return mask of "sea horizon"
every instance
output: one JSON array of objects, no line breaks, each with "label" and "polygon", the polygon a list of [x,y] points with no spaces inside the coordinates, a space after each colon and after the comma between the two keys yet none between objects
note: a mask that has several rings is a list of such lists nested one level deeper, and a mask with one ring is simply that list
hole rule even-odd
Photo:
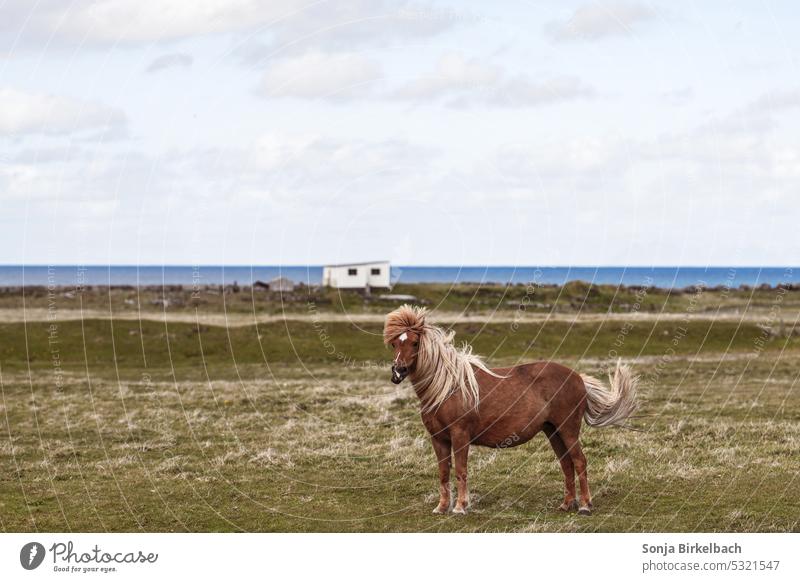
[{"label": "sea horizon", "polygon": [[[794,272],[800,268],[791,266],[599,266],[585,265],[561,266],[411,265],[392,265],[391,284],[406,283],[550,284],[561,285],[575,280],[594,284],[678,288],[701,285],[709,287],[722,286],[729,287],[788,284],[794,282]],[[0,287],[37,286],[71,287],[82,286],[221,285],[236,284],[247,286],[259,281],[266,281],[281,276],[306,285],[321,284],[323,265],[151,265],[9,264],[0,266]]]}]

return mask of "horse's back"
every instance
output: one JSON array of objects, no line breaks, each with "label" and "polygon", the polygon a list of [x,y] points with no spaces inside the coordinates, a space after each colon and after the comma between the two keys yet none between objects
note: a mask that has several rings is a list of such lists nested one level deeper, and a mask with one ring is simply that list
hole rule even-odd
[{"label": "horse's back", "polygon": [[541,361],[504,368],[496,368],[491,371],[504,378],[496,378],[489,390],[495,389],[501,393],[510,392],[518,394],[523,391],[532,391],[551,399],[557,393],[567,396],[574,392],[579,396],[585,395],[585,388],[581,376],[574,370],[559,363],[548,361]]}]

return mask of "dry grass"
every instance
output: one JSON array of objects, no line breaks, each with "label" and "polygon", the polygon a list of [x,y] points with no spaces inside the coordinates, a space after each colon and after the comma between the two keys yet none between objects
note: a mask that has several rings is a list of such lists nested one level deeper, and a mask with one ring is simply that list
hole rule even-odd
[{"label": "dry grass", "polygon": [[[230,328],[202,324],[95,320],[57,322],[58,369],[54,363],[47,323],[0,323],[0,530],[9,531],[709,531],[799,531],[800,505],[795,495],[800,467],[800,399],[797,392],[800,339],[791,324],[776,326],[766,334],[752,321],[718,316],[749,310],[732,296],[702,296],[703,306],[684,321],[679,313],[690,297],[648,296],[657,314],[659,301],[669,301],[670,319],[604,320],[599,311],[607,297],[577,287],[569,291],[571,304],[582,293],[594,302],[595,313],[573,321],[517,322],[510,307],[502,318],[456,324],[457,340],[467,340],[495,365],[551,358],[598,377],[620,355],[642,375],[643,417],[636,421],[642,432],[585,428],[583,436],[597,512],[590,519],[556,511],[562,497],[562,475],[545,438],[506,451],[473,448],[470,461],[473,508],[467,516],[433,516],[437,482],[434,458],[410,386],[390,384],[380,322],[302,321]],[[779,321],[796,322],[798,309],[786,299]],[[447,299],[458,308],[474,289],[459,289]],[[756,307],[769,310],[770,292],[762,291]],[[127,306],[127,290],[114,294],[112,304]],[[12,307],[19,298],[7,295],[0,306]],[[90,308],[100,309],[99,298],[91,296]],[[381,306],[361,305],[365,314]],[[75,306],[59,303],[62,314]],[[697,320],[700,310],[712,316]]]},{"label": "dry grass", "polygon": [[[91,376],[91,392],[84,372],[68,371],[63,391],[54,393],[46,372],[5,372],[0,417],[0,460],[4,477],[0,484],[0,525],[7,531],[56,530],[171,531],[175,530],[324,531],[631,531],[689,530],[797,531],[800,507],[793,493],[800,468],[800,407],[789,392],[790,376],[769,376],[775,360],[727,362],[723,376],[712,362],[673,361],[662,373],[657,387],[650,388],[639,433],[610,429],[585,429],[584,438],[597,511],[590,519],[556,512],[561,492],[561,474],[543,438],[518,448],[500,451],[472,449],[473,511],[466,517],[428,515],[435,502],[435,463],[408,386],[394,387],[381,370],[351,369],[328,365],[282,368],[267,380],[252,365],[240,368],[241,378],[143,381],[100,374]],[[779,362],[793,369],[797,361],[784,356]],[[681,379],[689,367],[693,373],[690,383]]]}]

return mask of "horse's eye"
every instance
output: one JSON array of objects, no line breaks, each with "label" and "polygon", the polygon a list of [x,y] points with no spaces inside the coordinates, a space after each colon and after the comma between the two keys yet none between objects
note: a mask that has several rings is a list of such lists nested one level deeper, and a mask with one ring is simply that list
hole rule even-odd
[{"label": "horse's eye", "polygon": [[396,348],[396,343],[394,342],[392,342],[391,345],[394,348]]},{"label": "horse's eye", "polygon": [[414,342],[413,345],[414,347],[418,347],[419,343],[418,342]]}]

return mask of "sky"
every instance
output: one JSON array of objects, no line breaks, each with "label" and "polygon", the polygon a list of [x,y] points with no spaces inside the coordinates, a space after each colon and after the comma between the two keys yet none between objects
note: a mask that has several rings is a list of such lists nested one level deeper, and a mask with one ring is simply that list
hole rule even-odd
[{"label": "sky", "polygon": [[549,1],[507,2],[355,0],[344,2],[297,0],[99,0],[0,0],[0,264],[169,264],[292,265],[384,259],[404,265],[799,265],[800,245],[796,224],[800,211],[800,6],[790,1]]}]

